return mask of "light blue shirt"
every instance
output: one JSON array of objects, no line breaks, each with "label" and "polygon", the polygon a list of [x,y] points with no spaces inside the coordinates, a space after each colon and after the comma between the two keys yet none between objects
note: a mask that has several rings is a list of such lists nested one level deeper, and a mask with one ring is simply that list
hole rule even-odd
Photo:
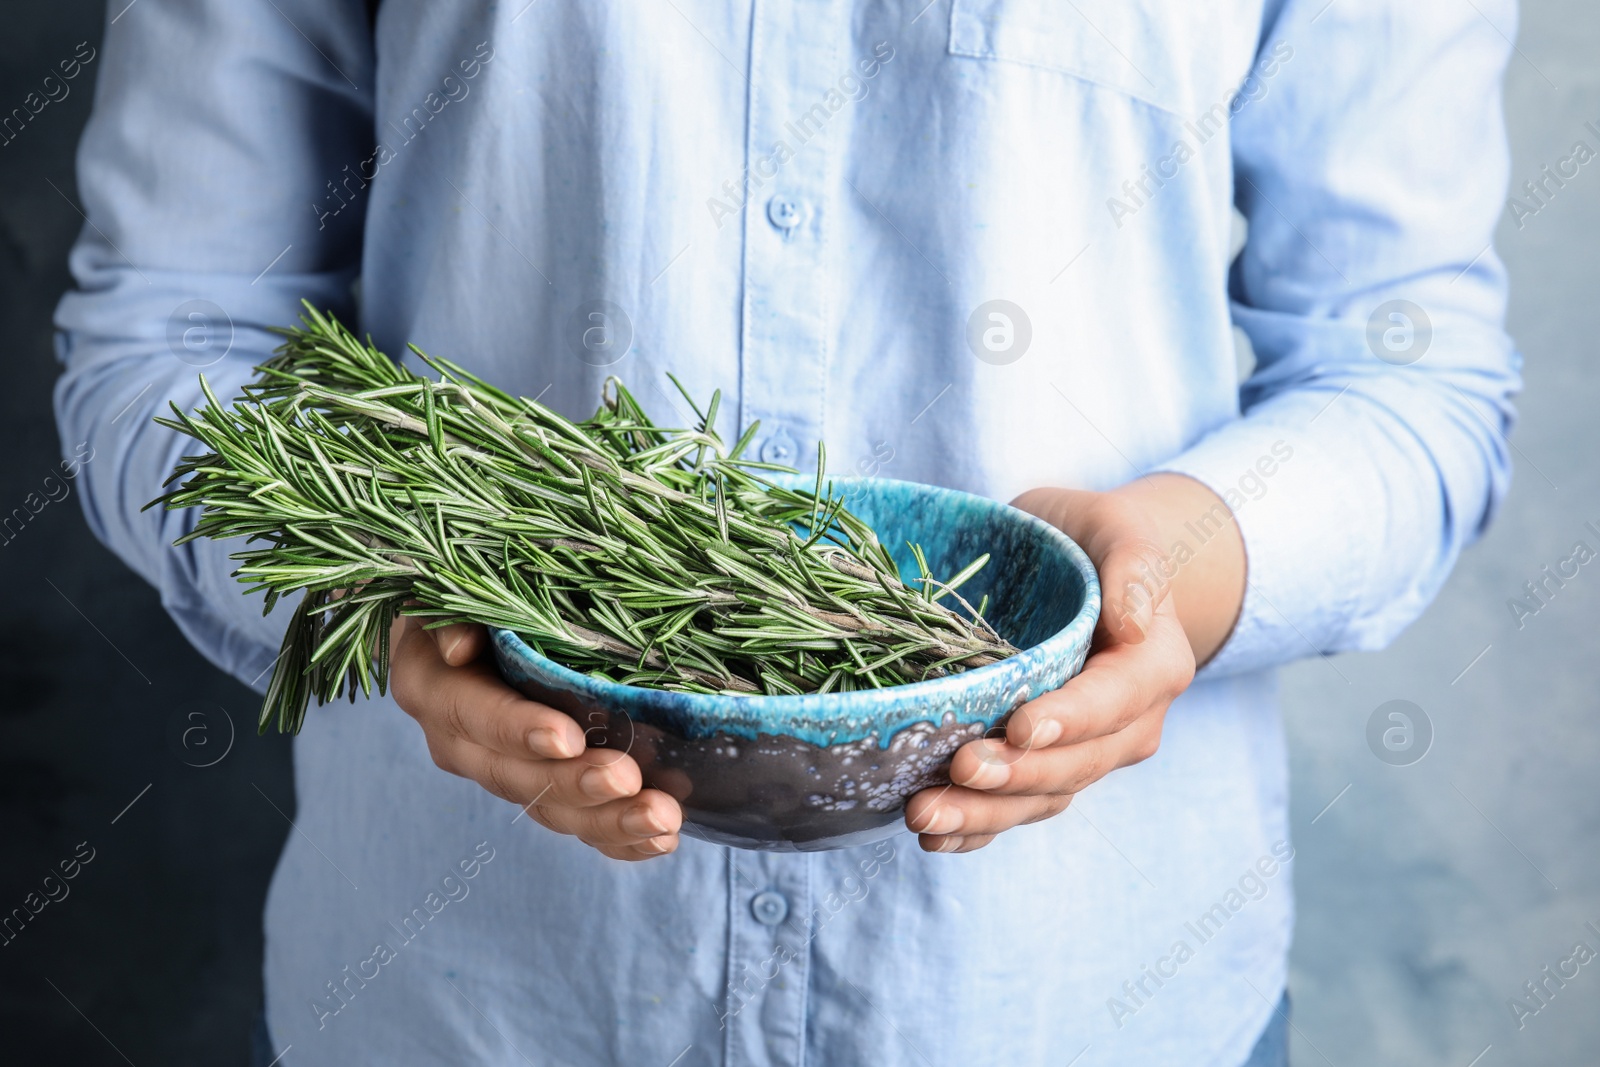
[{"label": "light blue shirt", "polygon": [[[1293,915],[1285,750],[1272,668],[1301,656],[1380,647],[1423,609],[1504,493],[1518,358],[1501,328],[1506,277],[1489,243],[1508,175],[1499,90],[1516,16],[1508,0],[1221,0],[633,0],[389,1],[373,37],[355,0],[144,0],[111,19],[79,165],[86,226],[71,256],[77,287],[60,305],[58,413],[65,450],[92,442],[83,502],[95,532],[152,582],[188,637],[221,667],[261,689],[284,628],[230,578],[232,543],[169,547],[194,515],[143,511],[185,444],[149,420],[170,401],[194,406],[201,368],[224,396],[250,375],[305,296],[353,320],[393,354],[409,340],[574,416],[593,411],[604,376],[619,373],[660,420],[679,423],[666,372],[701,397],[720,387],[741,426],[760,419],[759,455],[806,467],[825,438],[832,470],[933,482],[1005,499],[1035,485],[1109,488],[1154,468],[1190,473],[1233,505],[1248,549],[1250,585],[1235,635],[1168,715],[1160,753],[1087,789],[1067,812],[963,857],[924,855],[907,835],[873,848],[809,855],[744,853],[689,840],[671,858],[625,866],[516,817],[517,809],[434,767],[416,725],[387,699],[315,709],[295,745],[298,816],[273,880],[266,917],[268,1021],[285,1064],[794,1065],[1219,1065],[1242,1063],[1283,990]],[[1190,543],[1165,546],[1178,566],[1216,527],[1197,515]],[[1254,369],[1240,385],[1234,329],[1254,348]],[[1234,207],[1249,224],[1238,255]]]}]

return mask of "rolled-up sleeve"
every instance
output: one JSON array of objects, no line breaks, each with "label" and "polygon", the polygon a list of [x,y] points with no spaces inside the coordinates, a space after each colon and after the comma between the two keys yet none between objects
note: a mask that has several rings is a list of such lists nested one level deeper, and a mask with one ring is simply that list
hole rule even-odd
[{"label": "rolled-up sleeve", "polygon": [[280,645],[283,617],[263,618],[261,597],[245,597],[228,555],[243,543],[202,541],[174,549],[172,541],[194,526],[196,512],[141,511],[194,442],[150,421],[172,403],[189,410],[201,399],[197,378],[203,372],[221,398],[232,396],[279,340],[269,330],[296,321],[302,297],[348,315],[360,254],[362,165],[371,155],[372,48],[364,8],[351,0],[194,0],[136,5],[111,19],[104,41],[93,112],[78,152],[78,193],[87,221],[69,257],[75,286],[56,308],[56,350],[64,369],[55,392],[56,419],[66,455],[92,455],[78,476],[84,510],[96,536],[159,589],[163,604],[191,642],[216,664],[258,688]]},{"label": "rolled-up sleeve", "polygon": [[[1260,56],[1281,59],[1264,95],[1241,110],[1233,124],[1236,204],[1248,221],[1248,239],[1229,276],[1234,319],[1253,346],[1257,365],[1240,388],[1241,417],[1225,422],[1161,468],[1194,476],[1230,501],[1245,541],[1249,579],[1241,615],[1226,645],[1203,671],[1212,676],[1267,667],[1310,654],[1383,647],[1435,596],[1462,549],[1482,532],[1509,485],[1508,441],[1521,360],[1502,328],[1507,281],[1490,239],[1507,191],[1508,153],[1503,127],[1501,80],[1516,27],[1511,3],[1290,0],[1267,27]],[[1264,459],[1272,473],[1258,499],[1238,493],[1240,475]]]}]

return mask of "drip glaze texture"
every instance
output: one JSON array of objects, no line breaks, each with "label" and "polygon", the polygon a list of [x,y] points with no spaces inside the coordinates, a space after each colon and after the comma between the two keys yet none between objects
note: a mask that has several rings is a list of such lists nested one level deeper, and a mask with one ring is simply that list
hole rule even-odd
[{"label": "drip glaze texture", "polygon": [[639,763],[645,784],[677,797],[685,812],[684,833],[722,844],[758,850],[814,851],[867,844],[901,831],[905,799],[922,788],[947,784],[950,757],[963,743],[998,731],[1014,708],[1062,685],[1082,668],[1101,606],[1100,587],[1093,566],[1081,548],[1053,526],[1005,504],[953,490],[890,479],[834,479],[849,508],[872,526],[908,579],[918,573],[906,542],[920,543],[935,576],[951,575],[984,552],[992,559],[960,592],[974,604],[989,594],[988,621],[1021,651],[1007,660],[949,676],[885,689],[797,696],[733,696],[669,692],[615,683],[574,672],[538,654],[510,630],[491,630],[496,663],[507,682],[529,697],[568,713],[583,727],[589,746],[627,752]]}]

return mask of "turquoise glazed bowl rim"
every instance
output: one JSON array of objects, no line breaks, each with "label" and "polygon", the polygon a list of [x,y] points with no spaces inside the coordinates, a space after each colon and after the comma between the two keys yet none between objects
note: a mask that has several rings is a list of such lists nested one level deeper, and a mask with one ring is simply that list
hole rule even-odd
[{"label": "turquoise glazed bowl rim", "polygon": [[[992,721],[995,711],[988,700],[975,699],[1015,678],[1015,704],[1033,697],[1028,681],[1048,661],[1069,658],[1087,647],[1100,612],[1101,593],[1096,570],[1084,551],[1065,533],[1041,519],[997,501],[956,490],[893,479],[831,478],[836,490],[855,484],[902,487],[932,497],[953,498],[985,518],[1027,526],[1045,543],[1063,555],[1082,580],[1085,592],[1078,610],[1066,626],[1008,659],[953,675],[880,689],[822,694],[753,696],[682,693],[621,684],[574,671],[536,652],[513,631],[497,628],[490,631],[502,654],[521,663],[559,689],[578,693],[601,705],[693,740],[725,733],[753,741],[763,734],[791,736],[821,747],[854,742],[875,735],[881,748],[906,726],[930,720],[930,708],[954,703],[968,707],[970,721]],[[798,487],[814,484],[814,475],[771,479]],[[966,690],[974,691],[974,705],[960,700]]]}]

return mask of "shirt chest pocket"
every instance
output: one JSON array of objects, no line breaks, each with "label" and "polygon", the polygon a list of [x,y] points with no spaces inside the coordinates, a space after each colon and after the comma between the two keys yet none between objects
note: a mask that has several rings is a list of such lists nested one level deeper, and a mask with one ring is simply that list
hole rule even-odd
[{"label": "shirt chest pocket", "polygon": [[1185,118],[1221,100],[1248,70],[1257,22],[1227,2],[1197,3],[1192,0],[952,0],[948,50],[951,55],[1015,63],[1057,72],[1129,96]]}]

